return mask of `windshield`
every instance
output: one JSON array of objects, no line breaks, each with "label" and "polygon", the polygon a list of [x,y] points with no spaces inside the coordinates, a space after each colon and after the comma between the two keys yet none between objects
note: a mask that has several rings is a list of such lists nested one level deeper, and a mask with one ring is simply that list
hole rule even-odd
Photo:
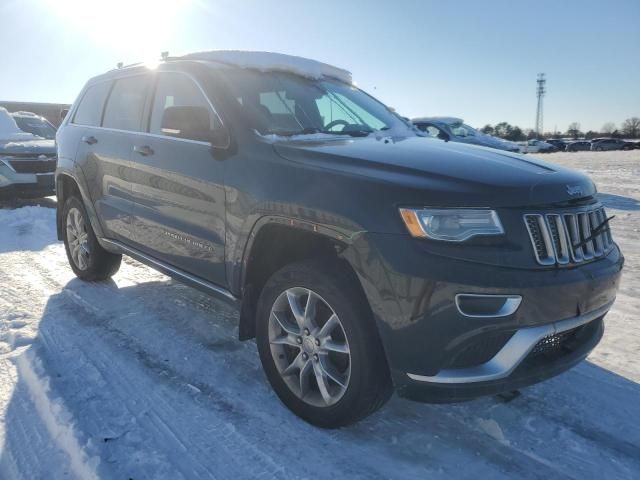
[{"label": "windshield", "polygon": [[55,139],[56,131],[54,127],[46,121],[37,117],[26,117],[14,116],[14,119],[19,129],[26,133],[30,133],[45,139]]},{"label": "windshield", "polygon": [[357,88],[338,81],[325,79],[319,80],[306,79],[292,74],[273,72],[259,72],[251,70],[224,71],[225,82],[251,128],[262,134],[290,135],[324,133],[357,136],[365,136],[375,131],[400,128],[409,135],[411,131],[408,126],[385,106]]}]

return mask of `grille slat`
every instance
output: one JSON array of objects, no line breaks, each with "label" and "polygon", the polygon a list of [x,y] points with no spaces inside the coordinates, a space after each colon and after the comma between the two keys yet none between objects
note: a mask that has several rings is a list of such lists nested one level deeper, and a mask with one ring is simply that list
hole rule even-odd
[{"label": "grille slat", "polygon": [[31,159],[27,160],[23,159],[17,160],[9,160],[8,162],[16,173],[51,173],[55,171],[57,162],[55,158],[51,159]]},{"label": "grille slat", "polygon": [[566,214],[564,216],[565,224],[569,233],[569,237],[572,254],[573,261],[577,263],[584,261],[584,254],[582,246],[577,247],[573,247],[580,242],[580,236],[579,229],[576,216],[575,214]]},{"label": "grille slat", "polygon": [[548,214],[546,217],[551,236],[553,243],[556,261],[561,264],[565,264],[569,262],[570,258],[569,248],[566,230],[560,215],[556,214]]},{"label": "grille slat", "polygon": [[[596,236],[593,242],[594,246],[594,253],[596,257],[602,256],[604,252],[604,247],[602,239],[602,234]],[[596,210],[589,213],[591,231],[593,231],[600,225],[599,216]]]},{"label": "grille slat", "polygon": [[593,232],[606,218],[604,208],[599,206],[593,209],[571,213],[526,214],[524,218],[537,262],[542,265],[564,265],[572,263],[579,263],[597,258],[607,254],[613,246],[611,234],[609,227],[604,228],[599,234],[592,238]]},{"label": "grille slat", "polygon": [[[589,238],[591,229],[588,214],[583,212],[578,214],[578,220],[580,228],[580,239],[582,243]],[[594,250],[592,241],[588,241],[583,245],[584,256],[585,260],[589,260],[594,258]]]},{"label": "grille slat", "polygon": [[536,214],[532,215],[527,215],[525,218],[526,223],[534,249],[537,261],[543,265],[551,265],[555,263],[555,258],[551,238],[542,215]]}]

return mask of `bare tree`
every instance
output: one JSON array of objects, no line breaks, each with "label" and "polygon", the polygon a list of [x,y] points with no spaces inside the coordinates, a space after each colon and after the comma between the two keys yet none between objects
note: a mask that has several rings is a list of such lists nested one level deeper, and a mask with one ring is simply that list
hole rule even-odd
[{"label": "bare tree", "polygon": [[494,133],[494,129],[492,125],[488,124],[481,129],[481,132],[489,135],[493,135]]},{"label": "bare tree", "polygon": [[615,123],[611,122],[608,122],[603,125],[601,129],[601,133],[609,135],[615,131],[616,129]]},{"label": "bare tree", "polygon": [[568,125],[567,134],[575,139],[576,139],[583,134],[580,130],[580,123],[578,122],[572,122],[569,126]]},{"label": "bare tree", "polygon": [[625,120],[622,125],[622,133],[627,137],[632,138],[636,138],[640,136],[640,117],[632,117]]}]

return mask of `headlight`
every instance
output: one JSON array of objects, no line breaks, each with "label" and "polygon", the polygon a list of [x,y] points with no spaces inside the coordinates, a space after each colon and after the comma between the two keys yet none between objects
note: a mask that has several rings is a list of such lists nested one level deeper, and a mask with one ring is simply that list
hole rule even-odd
[{"label": "headlight", "polygon": [[400,208],[400,214],[408,230],[413,237],[421,237],[444,241],[461,242],[478,235],[500,235],[505,233],[496,211],[483,209],[445,208],[441,209],[420,209]]}]

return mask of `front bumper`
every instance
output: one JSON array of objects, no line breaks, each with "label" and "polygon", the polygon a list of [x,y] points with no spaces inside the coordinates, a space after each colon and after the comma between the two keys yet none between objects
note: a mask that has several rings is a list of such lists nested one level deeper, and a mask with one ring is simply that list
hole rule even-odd
[{"label": "front bumper", "polygon": [[10,177],[0,177],[3,180],[0,184],[0,197],[9,198],[13,198],[23,196],[47,196],[55,193],[55,182],[53,173],[46,173],[42,174],[14,174]]},{"label": "front bumper", "polygon": [[[616,245],[605,258],[573,268],[547,268],[525,269],[507,268],[425,254],[424,250],[415,247],[415,240],[395,235],[367,234],[349,259],[360,279],[374,314],[396,389],[401,396],[432,402],[458,401],[522,387],[560,373],[586,357],[602,336],[603,318],[615,299],[624,259]],[[502,315],[465,315],[454,300],[458,294],[501,295],[522,299],[515,310]],[[540,342],[559,343],[554,351],[538,355]]]}]

